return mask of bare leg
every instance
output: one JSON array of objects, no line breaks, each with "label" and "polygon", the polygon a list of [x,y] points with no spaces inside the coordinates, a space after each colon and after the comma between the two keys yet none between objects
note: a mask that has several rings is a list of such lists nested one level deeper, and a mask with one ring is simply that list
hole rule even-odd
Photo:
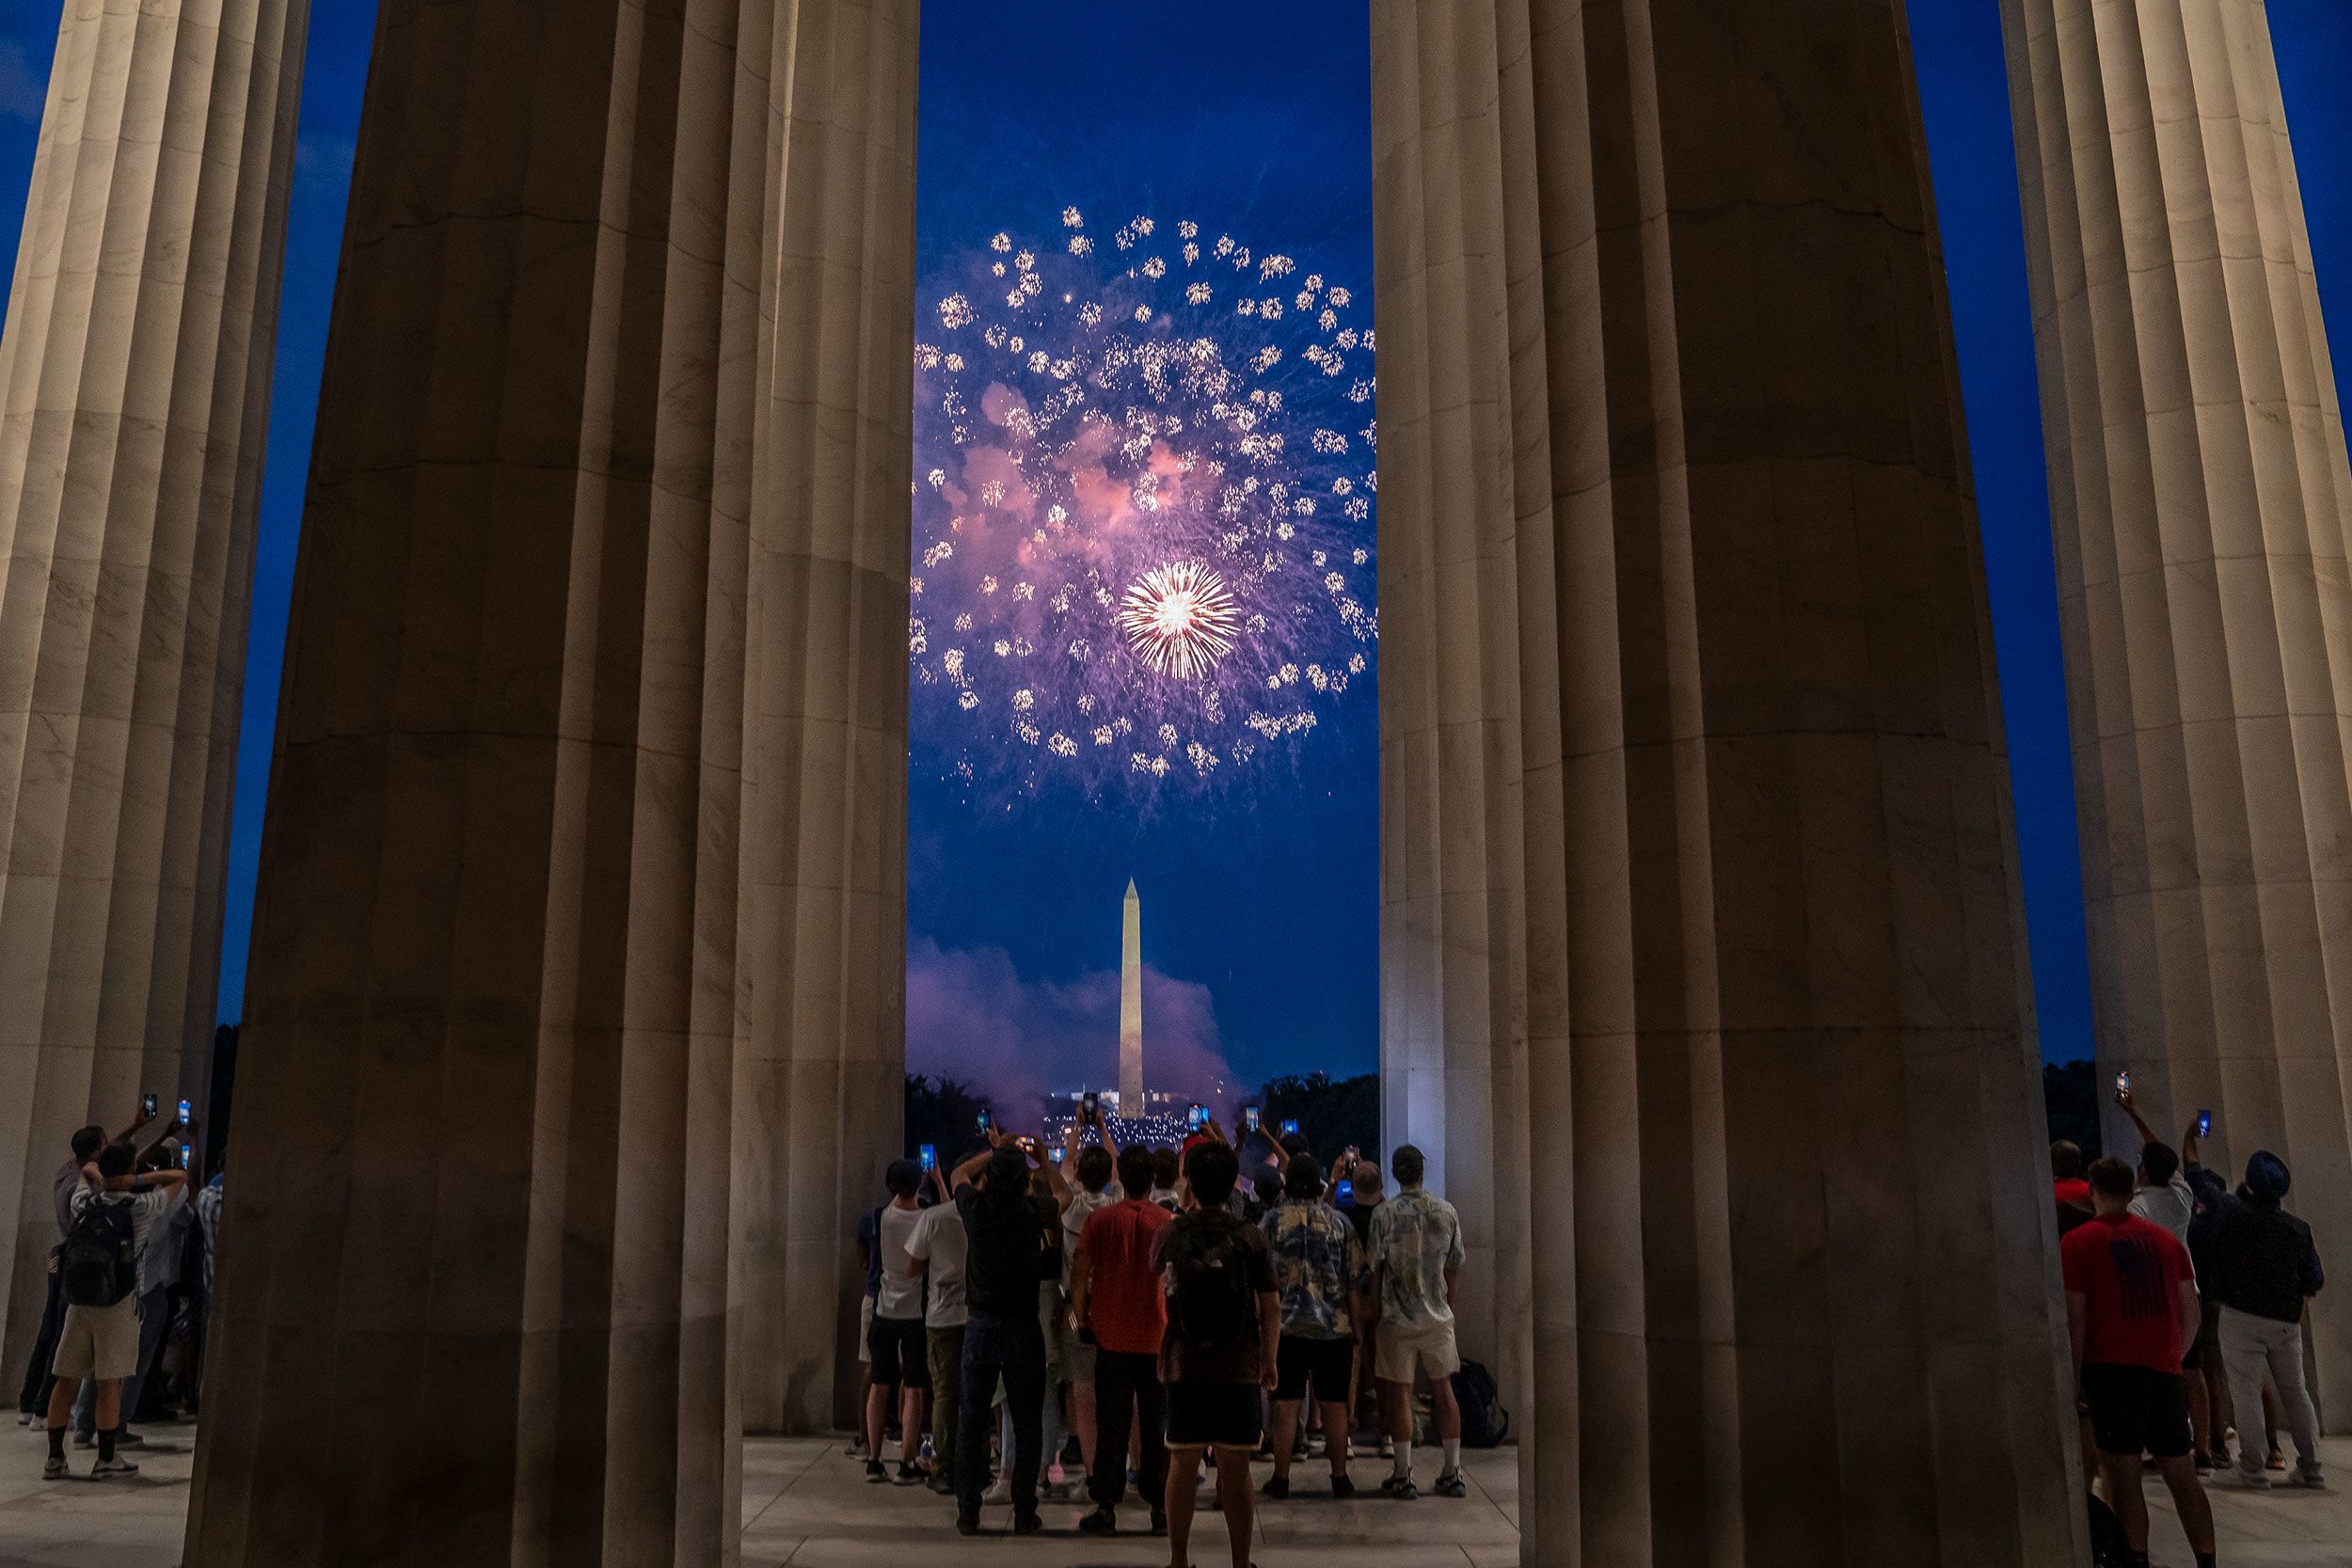
[{"label": "bare leg", "polygon": [[883,1440],[890,1397],[890,1386],[869,1381],[866,1410],[866,1454],[869,1462],[881,1463],[883,1452]]},{"label": "bare leg", "polygon": [[910,1387],[903,1390],[901,1397],[901,1460],[903,1465],[913,1466],[918,1458],[923,1432],[923,1394],[921,1390]]},{"label": "bare leg", "polygon": [[1461,1437],[1462,1422],[1461,1411],[1450,1380],[1441,1376],[1431,1379],[1434,1414],[1439,1439],[1449,1441]]},{"label": "bare leg", "polygon": [[1319,1401],[1326,1451],[1334,1478],[1343,1478],[1347,1475],[1349,1453],[1349,1425],[1346,1403],[1337,1401]]},{"label": "bare leg", "polygon": [[1286,1482],[1290,1473],[1300,1406],[1296,1401],[1278,1401],[1273,1402],[1273,1455],[1274,1476],[1277,1481]]},{"label": "bare leg", "polygon": [[1413,1431],[1411,1384],[1382,1380],[1379,1386],[1387,1419],[1386,1428],[1395,1446],[1395,1475],[1410,1477]]},{"label": "bare leg", "polygon": [[[2106,1481],[2108,1504],[2116,1514],[2132,1551],[2144,1557],[2148,1546],[2149,1523],[2141,1484],[2141,1467],[2139,1455],[2114,1455],[2100,1453],[2100,1465]],[[2209,1514],[2206,1528],[2210,1530]]]},{"label": "bare leg", "polygon": [[[2175,1508],[2193,1552],[2201,1555],[2214,1553],[2217,1544],[2209,1499],[2196,1474],[2193,1459],[2184,1457],[2161,1461],[2160,1472],[2174,1500]],[[2146,1544],[2144,1538],[2137,1549],[2144,1551]]]},{"label": "bare leg", "polygon": [[1233,1568],[1250,1568],[1250,1550],[1254,1528],[1254,1501],[1250,1467],[1251,1452],[1244,1448],[1226,1447],[1216,1449],[1217,1491],[1227,1528]]},{"label": "bare leg", "polygon": [[1095,1468],[1098,1441],[1094,1385],[1091,1379],[1081,1382],[1073,1381],[1071,1385],[1071,1424],[1079,1440],[1083,1464],[1087,1474],[1090,1477]]},{"label": "bare leg", "polygon": [[57,1378],[54,1380],[47,1413],[47,1427],[53,1431],[63,1431],[71,1420],[72,1407],[78,1395],[79,1379]]},{"label": "bare leg", "polygon": [[2207,1386],[2201,1368],[2185,1374],[2195,1454],[2211,1457],[2211,1415],[2208,1404]]},{"label": "bare leg", "polygon": [[1189,1538],[1196,1510],[1202,1449],[1197,1446],[1184,1447],[1169,1446],[1165,1501],[1171,1568],[1190,1568]]}]

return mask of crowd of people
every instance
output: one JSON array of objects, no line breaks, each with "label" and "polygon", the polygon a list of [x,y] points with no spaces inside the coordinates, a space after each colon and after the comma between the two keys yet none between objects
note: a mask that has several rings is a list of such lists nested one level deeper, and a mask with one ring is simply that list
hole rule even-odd
[{"label": "crowd of people", "polygon": [[1271,1459],[1264,1497],[1289,1498],[1295,1464],[1319,1433],[1332,1497],[1355,1495],[1351,1464],[1362,1397],[1377,1387],[1376,1445],[1390,1465],[1379,1490],[1397,1500],[1416,1500],[1417,1389],[1425,1386],[1442,1464],[1429,1484],[1438,1497],[1466,1497],[1452,1293],[1464,1253],[1458,1215],[1422,1186],[1423,1156],[1408,1145],[1391,1157],[1397,1192],[1386,1196],[1380,1168],[1350,1148],[1329,1174],[1295,1134],[1277,1140],[1246,1119],[1228,1133],[1207,1121],[1179,1148],[1120,1147],[1112,1123],[1089,1107],[1056,1149],[990,1126],[983,1146],[959,1162],[898,1160],[885,1171],[886,1200],[862,1219],[857,1238],[866,1269],[864,1428],[855,1446],[870,1482],[925,1486],[955,1499],[957,1528],[977,1534],[984,1503],[1009,1503],[1014,1535],[1040,1530],[1041,1496],[1083,1497],[1094,1505],[1079,1525],[1089,1534],[1116,1534],[1132,1491],[1184,1563],[1206,1465],[1238,1568],[1247,1568],[1257,1496],[1252,1461]]},{"label": "crowd of people", "polygon": [[[2286,1164],[2267,1149],[2253,1152],[2235,1189],[2199,1159],[2211,1114],[2200,1112],[2176,1148],[2159,1139],[2139,1114],[2125,1078],[2115,1092],[2142,1142],[2137,1165],[2108,1157],[2088,1163],[2071,1141],[2052,1145],[2052,1167],[2071,1346],[2087,1473],[2094,1479],[2093,1524],[2102,1560],[2146,1568],[2150,1531],[2142,1473],[2153,1465],[2168,1488],[2199,1568],[2215,1568],[2217,1546],[2212,1511],[2201,1479],[2220,1470],[2249,1490],[2268,1490],[2274,1472],[2288,1485],[2324,1487],[2315,1410],[2306,1386],[2301,1320],[2325,1280],[2309,1225],[2281,1207],[2292,1183]],[[2290,1473],[2277,1435],[2282,1422],[2295,1443],[2296,1465]]]},{"label": "crowd of people", "polygon": [[217,1173],[198,1188],[186,1101],[149,1145],[135,1141],[159,1119],[151,1096],[136,1117],[113,1137],[96,1124],[72,1133],[70,1156],[52,1179],[57,1241],[50,1255],[44,1314],[20,1394],[21,1423],[47,1434],[46,1480],[69,1475],[67,1445],[97,1450],[90,1475],[100,1481],[135,1476],[139,1465],[126,1454],[145,1442],[127,1423],[166,1421],[195,1413],[199,1386],[203,1316],[215,1271],[223,1178]]}]

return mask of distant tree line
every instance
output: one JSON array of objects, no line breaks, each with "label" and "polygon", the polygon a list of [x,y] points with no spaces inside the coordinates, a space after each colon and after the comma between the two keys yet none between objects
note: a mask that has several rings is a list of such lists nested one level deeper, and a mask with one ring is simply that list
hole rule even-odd
[{"label": "distant tree line", "polygon": [[2062,1064],[2043,1064],[2042,1080],[2049,1139],[2072,1141],[2080,1147],[2087,1160],[2099,1157],[2103,1150],[2100,1117],[2099,1073],[2095,1063],[2085,1059]]}]

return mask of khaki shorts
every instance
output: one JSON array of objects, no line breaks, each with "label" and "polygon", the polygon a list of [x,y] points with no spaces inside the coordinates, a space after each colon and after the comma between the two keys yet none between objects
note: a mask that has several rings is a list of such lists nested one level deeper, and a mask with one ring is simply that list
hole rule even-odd
[{"label": "khaki shorts", "polygon": [[1386,1318],[1379,1323],[1375,1343],[1375,1375],[1380,1381],[1411,1384],[1418,1372],[1424,1372],[1432,1381],[1449,1377],[1461,1367],[1454,1326],[1452,1323],[1416,1323]]},{"label": "khaki shorts", "polygon": [[128,1379],[137,1370],[140,1336],[137,1299],[134,1294],[107,1308],[69,1305],[61,1328],[51,1372],[60,1379],[77,1381],[87,1376],[103,1382]]}]

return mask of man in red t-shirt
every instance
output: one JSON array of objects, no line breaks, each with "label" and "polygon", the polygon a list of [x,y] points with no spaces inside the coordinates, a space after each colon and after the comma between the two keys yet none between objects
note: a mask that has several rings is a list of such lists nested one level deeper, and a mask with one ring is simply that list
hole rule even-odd
[{"label": "man in red t-shirt", "polygon": [[2133,1167],[2117,1159],[2101,1159],[2089,1168],[2094,1215],[2061,1240],[2061,1259],[2078,1401],[2089,1414],[2111,1505],[2137,1559],[2146,1561],[2149,1528],[2141,1483],[2142,1452],[2156,1460],[2201,1568],[2214,1568],[2215,1541],[2211,1511],[2195,1471],[2183,1355],[2196,1338],[2201,1308],[2187,1249],[2168,1230],[2128,1212],[2137,1185]]},{"label": "man in red t-shirt", "polygon": [[1090,1487],[1096,1509],[1079,1523],[1089,1534],[1110,1534],[1116,1530],[1116,1507],[1124,1498],[1131,1422],[1139,1426],[1138,1489],[1151,1501],[1153,1533],[1165,1530],[1166,1398],[1157,1365],[1167,1323],[1164,1283],[1152,1259],[1159,1234],[1174,1217],[1148,1196],[1153,1187],[1154,1156],[1139,1144],[1121,1148],[1117,1165],[1124,1200],[1097,1210],[1088,1217],[1079,1237],[1072,1277],[1072,1311],[1082,1337],[1096,1349],[1094,1385],[1097,1454]]},{"label": "man in red t-shirt", "polygon": [[2090,1186],[2084,1176],[2084,1162],[2081,1148],[2072,1141],[2060,1140],[2050,1145],[2050,1153],[2054,1199],[2061,1210],[2072,1209],[2088,1211],[2093,1206]]}]

